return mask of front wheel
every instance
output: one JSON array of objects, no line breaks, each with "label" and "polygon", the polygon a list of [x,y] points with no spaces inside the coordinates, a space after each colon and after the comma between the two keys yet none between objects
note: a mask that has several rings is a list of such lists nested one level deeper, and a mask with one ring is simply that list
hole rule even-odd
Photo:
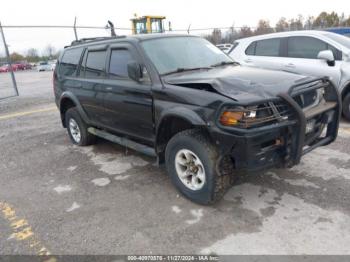
[{"label": "front wheel", "polygon": [[175,135],[168,143],[165,154],[167,171],[170,176],[173,183],[184,196],[197,203],[202,204],[211,204],[221,199],[224,194],[231,185],[232,180],[231,177],[232,174],[222,174],[218,173],[217,163],[219,160],[219,155],[217,150],[208,137],[200,129],[189,129],[181,132]]}]

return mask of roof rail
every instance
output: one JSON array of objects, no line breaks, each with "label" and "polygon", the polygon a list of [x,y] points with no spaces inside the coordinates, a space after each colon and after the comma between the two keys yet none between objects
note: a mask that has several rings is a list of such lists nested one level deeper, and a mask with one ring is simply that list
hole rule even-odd
[{"label": "roof rail", "polygon": [[73,46],[86,43],[92,42],[96,42],[101,41],[115,39],[124,38],[127,36],[113,36],[111,37],[96,37],[88,38],[84,38],[77,40],[72,41],[70,46]]}]

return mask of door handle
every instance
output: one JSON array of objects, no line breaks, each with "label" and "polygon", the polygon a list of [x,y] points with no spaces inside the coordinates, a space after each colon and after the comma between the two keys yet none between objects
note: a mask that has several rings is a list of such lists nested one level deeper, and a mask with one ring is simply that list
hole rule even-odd
[{"label": "door handle", "polygon": [[106,87],[107,92],[108,91],[110,91],[114,88],[110,87]]},{"label": "door handle", "polygon": [[291,68],[295,68],[296,67],[295,64],[291,63],[289,63],[285,65],[286,67]]},{"label": "door handle", "polygon": [[249,58],[243,61],[247,62],[245,63],[249,63],[253,62],[253,60]]}]

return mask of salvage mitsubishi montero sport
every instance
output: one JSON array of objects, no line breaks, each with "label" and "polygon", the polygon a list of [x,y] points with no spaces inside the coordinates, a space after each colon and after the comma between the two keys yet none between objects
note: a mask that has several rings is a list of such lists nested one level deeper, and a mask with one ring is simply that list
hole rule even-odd
[{"label": "salvage mitsubishi montero sport", "polygon": [[158,34],[88,39],[77,40],[64,49],[54,72],[54,90],[62,121],[73,143],[81,146],[92,145],[96,136],[118,143],[157,158],[159,164],[165,162],[167,171],[173,183],[183,195],[198,203],[209,204],[219,200],[231,185],[238,170],[257,170],[272,167],[290,167],[299,163],[302,156],[315,148],[329,144],[336,139],[341,108],[338,92],[327,78],[315,78],[289,73],[242,67],[206,40],[195,36]]}]

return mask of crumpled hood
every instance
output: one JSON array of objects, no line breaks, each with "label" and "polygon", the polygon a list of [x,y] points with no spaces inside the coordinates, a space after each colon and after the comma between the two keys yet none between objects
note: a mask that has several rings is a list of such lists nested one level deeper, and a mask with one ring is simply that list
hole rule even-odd
[{"label": "crumpled hood", "polygon": [[239,101],[246,100],[257,100],[273,98],[279,93],[283,92],[287,92],[289,88],[293,85],[312,80],[313,77],[306,77],[301,75],[280,71],[275,71],[249,67],[235,66],[228,66],[205,70],[190,71],[166,76],[162,77],[164,81],[169,84],[186,86],[186,84],[209,84],[219,93]]}]

